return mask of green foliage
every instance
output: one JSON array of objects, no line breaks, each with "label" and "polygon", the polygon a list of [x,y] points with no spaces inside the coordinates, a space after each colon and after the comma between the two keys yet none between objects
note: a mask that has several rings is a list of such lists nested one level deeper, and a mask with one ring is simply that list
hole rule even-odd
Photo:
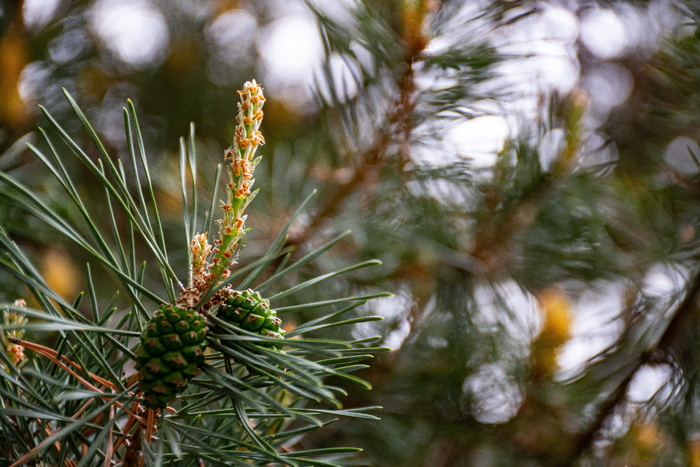
[{"label": "green foliage", "polygon": [[165,408],[177,395],[185,389],[189,380],[198,374],[201,366],[204,362],[205,339],[208,328],[203,317],[195,311],[166,305],[161,307],[149,321],[141,336],[135,369],[141,372],[139,389],[144,392],[145,405],[150,408]]},{"label": "green foliage", "polygon": [[[98,457],[109,457],[109,422],[116,438],[147,439],[147,429],[125,428],[138,386],[131,368],[139,335],[155,310],[178,299],[192,254],[187,245],[197,233],[216,231],[217,201],[229,195],[219,183],[220,142],[235,135],[230,89],[249,76],[259,77],[271,94],[265,123],[266,153],[255,174],[259,194],[248,210],[251,230],[229,279],[202,298],[210,330],[202,370],[163,414],[156,443],[140,443],[150,462],[223,464],[351,463],[353,445],[364,450],[360,461],[372,465],[428,466],[697,465],[699,460],[698,245],[698,88],[698,6],[693,1],[649,2],[462,1],[392,0],[337,2],[200,2],[144,1],[167,25],[171,40],[149,64],[127,63],[90,23],[94,0],[66,5],[48,26],[23,35],[3,16],[0,49],[24,60],[26,75],[42,83],[34,97],[53,111],[38,120],[48,128],[30,143],[56,177],[37,176],[36,157],[13,148],[1,157],[0,216],[4,230],[2,292],[8,303],[32,289],[31,307],[9,306],[4,328],[61,352],[81,369],[67,375],[43,348],[24,348],[30,363],[18,362],[18,345],[5,336],[2,431],[15,455],[28,452],[49,432],[41,448],[58,463],[90,445]],[[309,86],[280,75],[265,46],[287,19],[316,21],[323,57],[310,86],[316,102],[305,98]],[[217,308],[225,292],[250,294],[266,306],[251,314],[270,318],[263,332],[235,321],[248,312]],[[70,243],[70,262],[91,267],[74,273],[86,294],[59,293],[51,266],[62,262],[52,253]],[[31,114],[23,123],[0,105],[3,150],[36,124]],[[127,107],[127,140],[120,139],[108,114],[129,95],[139,104],[139,124],[131,104]],[[84,37],[80,53],[61,63],[55,52],[74,34]],[[101,148],[73,101],[60,99],[60,86],[67,87],[103,138]],[[190,119],[197,121],[197,143],[192,135],[175,143]],[[312,48],[308,43],[290,53],[299,63]],[[20,82],[20,70],[6,70],[4,83]],[[89,373],[105,379],[90,390],[77,377],[92,381]],[[275,335],[275,316],[283,320],[284,340]],[[365,305],[383,289],[397,294]],[[383,406],[380,420],[368,423],[376,406]],[[69,419],[88,401],[96,401],[75,419]],[[115,447],[116,456],[127,456],[123,443]],[[302,36],[298,26],[288,41]]]},{"label": "green foliage", "polygon": [[[67,215],[54,209],[49,202],[3,171],[0,193],[27,213],[43,221],[93,257],[87,268],[88,289],[70,303],[51,289],[22,249],[13,242],[5,229],[0,229],[0,237],[5,253],[1,265],[29,290],[37,306],[25,309],[12,304],[2,308],[30,317],[32,323],[3,326],[3,333],[19,329],[50,347],[17,340],[32,355],[22,368],[6,352],[2,354],[2,462],[37,460],[55,465],[74,458],[79,466],[142,457],[149,464],[194,465],[196,460],[233,465],[276,463],[284,465],[333,465],[355,452],[356,448],[292,449],[305,432],[326,426],[341,417],[373,419],[373,407],[342,409],[337,396],[345,394],[344,388],[324,382],[330,376],[368,389],[368,384],[351,373],[366,367],[358,363],[385,349],[371,345],[378,339],[334,340],[301,337],[318,329],[374,320],[371,315],[339,320],[364,302],[387,294],[377,292],[310,303],[288,301],[275,309],[280,313],[317,309],[325,310],[320,318],[291,330],[281,352],[278,338],[208,315],[212,331],[206,334],[204,319],[195,312],[171,306],[181,287],[168,247],[151,174],[133,104],[123,111],[130,151],[128,166],[109,157],[90,123],[67,92],[66,97],[100,154],[96,160],[90,157],[44,109],[53,129],[104,190],[103,207],[82,197],[62,155],[46,131],[41,131],[50,152],[29,146],[63,187],[72,206]],[[226,281],[241,289],[253,286],[272,290],[279,280],[313,260],[338,240],[312,251],[295,262],[280,259],[290,256],[283,239],[295,218],[291,219],[264,256],[234,271]],[[197,173],[194,134],[190,134],[189,152],[183,148],[181,172],[185,211],[184,226],[200,227],[195,188],[186,186]],[[273,295],[272,302],[350,271],[376,263],[368,262],[311,279]],[[150,440],[151,423],[144,423],[139,401],[151,408],[177,407],[176,411],[163,410],[156,422],[158,441]],[[104,274],[112,274],[120,284],[119,290],[106,296],[98,292],[95,263]],[[135,359],[142,374],[139,385],[145,400],[138,395],[136,374],[130,368]],[[145,248],[155,260],[154,265],[140,259],[140,248]],[[145,277],[157,273],[162,281],[156,288]],[[213,216],[213,202],[203,217],[205,226]],[[134,352],[140,334],[140,351]],[[151,317],[154,305],[160,309]]]}]

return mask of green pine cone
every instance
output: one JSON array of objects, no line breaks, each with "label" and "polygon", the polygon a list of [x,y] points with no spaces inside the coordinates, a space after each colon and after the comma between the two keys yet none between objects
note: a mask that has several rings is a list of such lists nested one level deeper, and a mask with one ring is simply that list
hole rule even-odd
[{"label": "green pine cone", "polygon": [[[281,327],[282,320],[276,316],[275,310],[271,309],[269,300],[263,299],[259,292],[248,289],[244,291],[236,291],[220,305],[217,311],[217,316],[221,319],[236,326],[251,332],[255,332],[263,336],[271,338],[283,339],[284,331]],[[269,344],[280,349],[283,344]]]},{"label": "green pine cone", "polygon": [[199,367],[204,361],[207,327],[204,319],[198,312],[181,308],[171,305],[162,305],[149,322],[141,335],[137,358],[136,369],[141,371],[140,390],[144,392],[145,405],[150,408],[165,408],[178,394],[184,390],[189,380],[197,374]]}]

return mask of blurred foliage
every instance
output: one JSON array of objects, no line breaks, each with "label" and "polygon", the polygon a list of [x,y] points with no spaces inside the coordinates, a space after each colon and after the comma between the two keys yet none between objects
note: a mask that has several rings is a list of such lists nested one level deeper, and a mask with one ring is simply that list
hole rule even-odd
[{"label": "blurred foliage", "polygon": [[[375,386],[373,392],[353,393],[343,401],[346,407],[384,405],[381,422],[347,420],[301,442],[312,448],[343,443],[362,446],[367,463],[383,466],[632,465],[700,465],[700,351],[697,347],[698,241],[700,154],[691,146],[671,154],[669,145],[679,137],[698,140],[700,34],[697,2],[629,1],[601,2],[387,0],[358,2],[211,1],[133,0],[132,8],[145,9],[167,30],[167,41],[146,60],[129,62],[95,21],[108,1],[59,2],[45,23],[23,23],[21,4],[4,0],[0,25],[0,128],[0,167],[34,188],[51,195],[57,188],[36,173],[36,161],[12,144],[43,122],[34,104],[44,104],[66,126],[73,124],[59,88],[66,87],[89,115],[113,154],[124,155],[120,108],[129,97],[138,107],[147,150],[154,161],[159,200],[165,205],[166,234],[179,221],[181,207],[176,165],[177,139],[196,123],[201,157],[215,162],[232,136],[236,85],[254,76],[267,87],[264,158],[257,184],[267,187],[251,207],[252,230],[244,256],[248,262],[258,257],[302,199],[314,188],[320,192],[311,211],[291,230],[288,242],[300,255],[348,228],[354,232],[300,275],[306,278],[354,260],[381,258],[383,267],[350,274],[336,288],[347,291],[381,288],[396,292],[378,307],[385,321],[360,324],[351,332],[356,339],[381,333],[394,352],[382,355],[361,375]],[[528,41],[557,43],[556,38],[532,39],[521,31],[548,32],[546,16],[554,11],[580,28],[590,13],[609,11],[626,21],[627,48],[609,58],[594,54],[581,33],[562,46],[574,63],[575,84],[565,89],[536,84],[548,72],[537,61],[551,49],[527,49]],[[301,44],[296,34],[318,38],[320,56],[304,80],[279,75],[265,43],[290,18],[301,18],[306,29],[288,35],[289,42]],[[0,200],[2,223],[36,256],[60,248],[45,229]],[[468,125],[498,117],[508,125],[508,139],[487,152],[455,143],[455,136],[472,131]],[[597,77],[605,69],[609,87],[631,78],[629,96],[617,105]],[[14,282],[0,277],[7,301],[22,294]],[[168,238],[172,245],[181,245],[180,270],[185,267],[183,238]],[[68,263],[82,264],[86,260],[71,252]],[[642,40],[645,31],[657,31],[656,39]],[[313,291],[304,291],[303,300],[318,300]],[[468,144],[491,137],[486,130]],[[200,176],[202,193],[212,193]],[[301,311],[300,322],[315,315]]]}]

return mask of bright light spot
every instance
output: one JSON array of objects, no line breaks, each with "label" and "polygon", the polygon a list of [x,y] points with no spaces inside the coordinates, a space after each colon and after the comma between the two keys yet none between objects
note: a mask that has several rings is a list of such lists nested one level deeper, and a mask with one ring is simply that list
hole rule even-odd
[{"label": "bright light spot", "polygon": [[571,328],[572,337],[563,347],[558,357],[558,361],[561,371],[559,377],[563,379],[572,377],[580,372],[588,361],[616,342],[624,327],[622,322],[618,319],[626,291],[625,285],[621,283],[600,283],[594,288],[583,293],[575,305],[574,320]]},{"label": "bright light spot", "polygon": [[479,167],[487,167],[495,164],[496,154],[503,149],[505,142],[512,134],[511,129],[506,118],[502,116],[486,115],[459,123],[449,130],[445,139],[456,147],[458,154],[472,159],[474,166]]},{"label": "bright light spot", "polygon": [[[472,199],[465,194],[463,182],[449,180],[438,178],[438,179],[414,180],[408,181],[406,187],[413,195],[420,198],[425,197],[430,197],[448,206],[463,206]],[[448,258],[458,264],[462,259],[458,253]],[[461,267],[468,267],[464,263]],[[471,264],[472,268],[475,265]]]},{"label": "bright light spot", "polygon": [[[358,85],[356,79],[359,75],[359,70],[354,65],[352,70],[350,66],[338,53],[333,53],[329,57],[326,69],[318,73],[328,73],[328,78],[321,76],[318,81],[319,85],[318,91],[326,101],[333,102],[345,102],[357,95],[358,91]],[[328,83],[329,78],[331,82]]]},{"label": "bright light spot", "polygon": [[532,49],[537,56],[531,60],[534,74],[543,87],[556,90],[561,93],[565,93],[571,90],[577,82],[579,77],[579,65],[577,60],[569,48],[563,45],[552,42],[540,42]]},{"label": "bright light spot", "polygon": [[[513,280],[498,283],[496,287],[492,284],[485,284],[475,290],[474,297],[479,313],[474,319],[474,323],[486,330],[495,327],[501,328],[509,333],[512,339],[521,341],[523,345],[528,346],[531,338],[535,335],[540,324],[540,313],[535,300],[532,295],[525,291]],[[508,310],[518,310],[518,313],[503,313],[504,308]]]},{"label": "bright light spot", "polygon": [[395,350],[400,348],[405,340],[409,335],[411,330],[411,326],[409,322],[405,320],[399,323],[398,328],[392,330],[387,334],[383,338],[382,345]]},{"label": "bright light spot", "polygon": [[667,298],[673,295],[684,282],[684,275],[678,270],[670,265],[661,263],[653,266],[648,270],[643,281],[643,291],[645,295],[650,297]]},{"label": "bright light spot", "polygon": [[444,76],[426,73],[419,69],[414,78],[415,85],[418,89],[425,92],[439,92],[459,85],[458,79],[453,76]]},{"label": "bright light spot", "polygon": [[621,55],[628,43],[627,37],[627,32],[625,26],[618,16],[612,10],[606,9],[597,9],[585,15],[582,20],[581,29],[581,39],[585,46],[594,54],[603,59],[610,59]]},{"label": "bright light spot", "polygon": [[581,166],[591,167],[606,164],[610,164],[618,160],[618,150],[616,145],[612,143],[607,135],[599,133],[591,133],[586,139],[584,146],[585,150],[580,159]]},{"label": "bright light spot", "polygon": [[47,25],[53,18],[57,10],[61,3],[61,0],[24,0],[22,7],[22,16],[25,24],[28,29],[37,30]]},{"label": "bright light spot", "polygon": [[441,36],[431,37],[423,52],[423,54],[427,56],[437,56],[446,52],[450,50],[454,45],[447,37]]},{"label": "bright light spot", "polygon": [[537,21],[537,29],[543,32],[546,39],[572,43],[576,40],[579,33],[579,21],[575,14],[564,8],[551,5],[545,7],[544,11],[539,17]]},{"label": "bright light spot", "polygon": [[665,365],[661,366],[657,365],[653,366],[645,365],[638,370],[633,379],[628,390],[628,397],[631,402],[642,403],[648,401],[668,383],[672,375],[672,369]]},{"label": "bright light spot", "polygon": [[510,53],[530,58],[517,59],[512,61],[506,60],[498,66],[498,70],[504,75],[502,79],[507,81],[507,86],[524,96],[531,95],[537,95],[547,88],[563,93],[570,91],[578,81],[579,73],[579,67],[577,59],[568,46],[560,43],[549,41],[534,41],[520,47],[512,46],[504,49],[504,53]]},{"label": "bright light spot", "polygon": [[[622,3],[616,6],[616,10],[619,18],[624,22],[627,44],[627,53],[631,54],[634,53],[639,59],[655,51],[662,32],[661,25],[664,20],[656,15],[652,5],[662,3],[661,2],[650,2],[646,8],[632,5],[632,2],[626,3]],[[665,35],[674,28],[670,25],[663,30]]]},{"label": "bright light spot", "polygon": [[224,49],[234,48],[237,49],[245,49],[251,45],[257,29],[257,21],[254,15],[247,11],[242,9],[236,9],[224,13],[219,16],[207,27],[206,32],[207,40],[217,47]]},{"label": "bright light spot", "polygon": [[50,57],[55,63],[62,64],[67,64],[81,55],[87,48],[88,44],[88,40],[84,32],[80,29],[70,29],[50,41],[48,48]]},{"label": "bright light spot", "polygon": [[545,134],[539,145],[539,158],[541,167],[545,172],[549,171],[553,164],[559,157],[564,147],[565,139],[565,133],[563,129],[553,129]]},{"label": "bright light spot", "polygon": [[472,411],[475,419],[484,424],[496,424],[505,423],[516,415],[524,398],[522,390],[513,378],[507,375],[503,367],[493,364],[483,366],[473,375],[465,379],[462,388],[463,392],[469,394],[472,402]]},{"label": "bright light spot", "polygon": [[[291,1],[287,0],[265,0],[265,14],[274,19],[287,17],[293,15],[302,15],[308,13],[308,9],[304,2]],[[341,0],[335,0],[331,2],[322,1],[320,5],[316,5],[317,8],[322,8],[325,15],[335,6],[342,8],[343,6]]]},{"label": "bright light spot", "polygon": [[386,346],[394,350],[399,349],[412,330],[408,319],[406,318],[412,304],[411,297],[407,288],[403,287],[396,295],[381,298],[373,301],[372,314],[380,316],[385,319],[380,322],[370,322],[358,323],[352,333],[353,337],[357,339],[362,339],[378,335],[383,335],[382,345]]},{"label": "bright light spot", "polygon": [[47,68],[45,62],[35,62],[27,65],[21,72],[18,85],[19,94],[23,101],[28,104],[35,104],[37,100],[40,90],[48,86],[51,77],[51,73]]},{"label": "bright light spot", "polygon": [[444,166],[468,159],[471,166],[478,169],[492,166],[496,161],[497,155],[503,148],[506,140],[513,135],[506,117],[495,115],[486,115],[467,120],[459,120],[436,127],[435,131],[445,135],[444,139],[430,146],[415,148],[412,152],[412,157],[417,163],[437,167]]},{"label": "bright light spot", "polygon": [[281,98],[292,104],[297,104],[300,111],[310,102],[309,87],[313,80],[313,70],[316,70],[323,56],[323,47],[315,23],[312,18],[299,15],[293,15],[273,22],[261,31],[257,45],[265,66],[266,75],[264,79],[269,97]]},{"label": "bright light spot", "polygon": [[207,27],[205,33],[207,40],[213,52],[207,63],[207,75],[212,83],[227,87],[240,85],[232,80],[237,80],[238,70],[251,67],[253,54],[250,50],[257,33],[258,23],[256,17],[247,10],[237,9],[221,14]]},{"label": "bright light spot", "polygon": [[649,16],[653,19],[652,23],[656,24],[657,39],[660,31],[673,31],[676,38],[683,38],[695,34],[697,27],[694,21],[687,21],[687,16],[685,16],[680,8],[674,2],[666,1],[655,1],[650,3],[648,8]]},{"label": "bright light spot", "polygon": [[667,147],[664,154],[667,162],[670,166],[682,173],[688,175],[699,173],[698,159],[700,159],[700,148],[697,142],[690,138],[681,136],[674,139]]},{"label": "bright light spot", "polygon": [[[575,42],[579,34],[578,20],[575,15],[563,8],[557,7],[544,7],[542,13],[530,16],[507,27],[499,28],[499,33],[492,38],[492,43],[498,47],[501,52],[517,57],[499,64],[498,69],[504,75],[499,81],[506,81],[502,85],[524,96],[539,95],[543,90],[552,89],[565,94],[571,90],[578,80],[579,66],[576,55]],[[531,98],[527,104],[534,105]]]},{"label": "bright light spot", "polygon": [[626,67],[611,63],[606,63],[588,72],[582,79],[582,83],[591,97],[590,103],[592,113],[604,119],[612,108],[625,102],[630,95],[634,86],[634,81],[632,76]]},{"label": "bright light spot", "polygon": [[114,2],[106,0],[98,0],[91,12],[91,26],[104,43],[104,45],[121,59],[137,68],[145,68],[158,63],[165,58],[169,37],[167,26],[162,14],[145,0],[127,0],[119,2]]}]

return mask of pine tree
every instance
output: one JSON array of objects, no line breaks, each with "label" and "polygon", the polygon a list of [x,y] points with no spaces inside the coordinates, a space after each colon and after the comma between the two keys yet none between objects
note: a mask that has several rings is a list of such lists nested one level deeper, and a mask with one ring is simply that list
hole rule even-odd
[{"label": "pine tree", "polygon": [[[41,465],[146,465],[245,464],[330,465],[356,448],[293,449],[296,436],[336,421],[330,416],[377,418],[358,409],[343,410],[336,397],[345,390],[323,382],[331,376],[367,386],[363,380],[348,374],[365,367],[357,363],[384,349],[370,345],[376,338],[355,340],[298,338],[319,329],[376,319],[370,315],[338,320],[383,292],[328,299],[318,302],[285,304],[279,300],[347,272],[378,263],[369,261],[317,276],[265,298],[260,294],[331,247],[337,238],[289,264],[290,251],[283,242],[293,218],[263,256],[243,267],[234,269],[241,240],[247,232],[245,210],[255,195],[253,174],[261,158],[255,151],[265,141],[259,129],[265,100],[261,86],[254,81],[245,84],[238,107],[236,135],[233,146],[225,152],[225,197],[218,208],[214,197],[204,215],[198,210],[196,181],[198,170],[193,126],[188,144],[181,140],[181,164],[185,238],[190,238],[188,283],[180,282],[169,253],[134,105],[123,109],[131,162],[127,167],[110,158],[86,117],[68,93],[66,97],[102,156],[94,162],[44,108],[45,116],[75,157],[87,167],[105,193],[104,204],[83,198],[48,132],[40,130],[51,152],[29,146],[65,190],[65,198],[45,199],[5,173],[1,173],[3,196],[38,220],[45,222],[93,257],[86,270],[88,290],[69,302],[55,292],[4,228],[0,228],[4,268],[26,286],[36,307],[19,300],[4,308],[2,374],[2,463],[15,466],[38,461]],[[285,340],[277,313],[330,307],[326,314],[290,329]],[[113,274],[122,286],[104,303],[96,285],[104,274]],[[141,260],[138,245],[151,253],[155,267]],[[163,284],[155,289],[145,277],[159,273]],[[126,294],[126,309],[118,306],[120,292]],[[31,333],[51,346],[30,340],[23,334]],[[218,234],[210,241],[207,234],[216,223]],[[83,297],[90,303],[81,314]],[[222,218],[213,221],[219,208]]]},{"label": "pine tree", "polygon": [[[269,8],[274,2],[242,2],[235,9],[152,2],[181,33],[179,52],[152,64],[145,82],[137,71],[117,72],[119,61],[94,47],[71,61],[46,66],[53,87],[67,76],[117,78],[131,86],[102,85],[119,95],[125,88],[136,93],[124,112],[126,139],[100,140],[88,121],[105,122],[102,90],[71,88],[64,106],[47,86],[45,125],[30,154],[21,151],[19,118],[2,120],[10,132],[0,186],[5,298],[1,441],[6,460],[31,453],[47,464],[115,459],[129,465],[140,452],[145,462],[327,465],[357,462],[380,466],[699,465],[697,311],[699,279],[697,253],[698,102],[699,12],[694,2],[599,2],[379,0],[342,3],[305,2],[319,29],[325,56],[314,86],[316,106],[266,101],[265,159],[244,154],[259,144],[254,113],[226,122],[227,88],[222,81],[248,79],[261,55],[229,65],[211,35],[213,22],[234,11],[268,28],[277,17]],[[575,28],[596,12],[641,20],[648,36],[659,29],[658,42],[643,40],[627,22],[628,48],[611,57],[596,55],[580,32],[566,44],[581,75],[578,83],[560,92],[522,84],[544,54],[528,48],[521,32],[565,9]],[[47,276],[46,255],[61,245],[56,229],[86,252],[70,249],[69,264],[88,264],[78,298],[63,296]],[[512,129],[500,147],[484,151],[455,145],[453,134],[488,118],[502,118]],[[607,106],[599,78],[631,81],[630,96],[613,108]],[[68,8],[63,31],[80,30],[92,2]],[[185,118],[197,121],[199,135],[175,142]],[[25,43],[41,50],[54,34],[47,28]],[[40,158],[53,178],[37,176],[29,156]],[[165,339],[183,341],[194,331],[193,344],[170,350]],[[179,170],[153,149],[179,154]],[[207,329],[204,342],[190,326],[201,318]],[[218,147],[220,133],[235,138],[231,150]],[[254,169],[258,196],[248,207]],[[16,25],[5,34],[16,39]]]}]

